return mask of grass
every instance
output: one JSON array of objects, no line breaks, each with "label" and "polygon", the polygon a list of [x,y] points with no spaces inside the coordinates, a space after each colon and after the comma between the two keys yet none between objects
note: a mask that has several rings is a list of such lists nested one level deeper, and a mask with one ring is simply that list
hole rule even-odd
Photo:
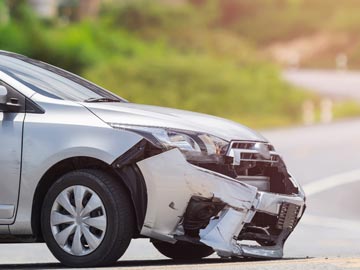
[{"label": "grass", "polygon": [[334,104],[334,108],[333,110],[334,114],[334,118],[337,119],[345,118],[358,117],[360,114],[360,103],[355,101],[341,101],[343,102],[338,102]]}]

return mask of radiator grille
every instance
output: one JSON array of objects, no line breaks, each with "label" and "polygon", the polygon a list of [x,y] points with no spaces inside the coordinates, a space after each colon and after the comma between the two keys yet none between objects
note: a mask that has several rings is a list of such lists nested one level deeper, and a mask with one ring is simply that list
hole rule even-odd
[{"label": "radiator grille", "polygon": [[300,209],[300,206],[294,204],[286,203],[282,203],[281,207],[278,220],[276,226],[276,228],[281,229],[290,228],[288,229],[293,229],[295,226],[297,221],[297,217],[299,213]]},{"label": "radiator grille", "polygon": [[227,156],[233,157],[234,159],[233,165],[238,165],[242,162],[256,162],[275,163],[279,162],[280,158],[278,154],[276,153],[274,148],[271,144],[262,142],[256,142],[236,141],[232,141],[229,147],[227,152]]}]

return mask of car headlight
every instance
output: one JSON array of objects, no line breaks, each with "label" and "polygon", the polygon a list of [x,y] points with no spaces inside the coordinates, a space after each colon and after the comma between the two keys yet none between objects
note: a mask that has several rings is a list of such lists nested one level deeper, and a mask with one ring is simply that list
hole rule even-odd
[{"label": "car headlight", "polygon": [[165,128],[128,125],[109,123],[114,128],[123,129],[135,132],[139,134],[155,145],[165,150],[169,150],[173,148],[178,148],[185,156],[189,161],[193,161],[205,163],[220,160],[227,149],[229,142],[215,136],[203,133]]}]

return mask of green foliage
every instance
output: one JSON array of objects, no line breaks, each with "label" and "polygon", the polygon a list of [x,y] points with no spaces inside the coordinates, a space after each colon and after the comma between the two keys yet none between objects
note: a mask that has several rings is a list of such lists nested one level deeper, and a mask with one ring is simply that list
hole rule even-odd
[{"label": "green foliage", "polygon": [[119,4],[104,7],[101,18],[96,21],[85,21],[67,24],[57,20],[44,22],[35,17],[26,6],[16,11],[17,17],[12,17],[9,22],[0,24],[0,49],[15,51],[48,62],[79,74],[111,90],[130,101],[186,109],[208,113],[228,118],[256,127],[288,124],[300,121],[301,115],[301,105],[304,99],[309,98],[308,94],[293,88],[282,81],[277,68],[266,61],[254,48],[252,44],[232,31],[220,28],[213,24],[216,18],[216,6],[214,1],[200,10],[189,5],[177,6],[158,4],[154,1],[123,1]]},{"label": "green foliage", "polygon": [[293,89],[279,79],[279,75],[273,67],[262,65],[244,68],[228,61],[206,56],[181,55],[170,53],[166,55],[156,56],[152,55],[132,58],[115,58],[110,62],[106,61],[102,64],[87,70],[85,76],[104,86],[125,98],[135,102],[169,106],[212,114],[227,117],[239,121],[244,118],[253,121],[247,123],[253,126],[259,126],[256,120],[263,117],[267,119],[282,118],[281,123],[298,122],[302,101],[307,95]]},{"label": "green foliage", "polygon": [[0,47],[1,49],[6,50],[24,53],[24,54],[28,54],[29,52],[27,43],[28,41],[27,37],[24,34],[22,30],[20,25],[16,24],[13,24],[5,26],[0,26],[0,32],[1,36],[0,43]]},{"label": "green foliage", "polygon": [[158,32],[168,30],[174,30],[185,27],[192,27],[187,29],[189,30],[205,26],[207,21],[211,18],[208,13],[206,17],[198,15],[200,14],[190,5],[168,5],[159,3],[159,1],[147,0],[126,0],[113,3],[109,6],[105,6],[103,9],[103,14],[110,17],[110,21],[113,26],[127,29],[133,32],[142,32],[147,30],[153,32]]},{"label": "green foliage", "polygon": [[360,114],[360,105],[358,102],[354,101],[346,101],[342,102],[339,102],[335,104],[334,109],[334,117],[337,118],[342,118],[359,116]]}]

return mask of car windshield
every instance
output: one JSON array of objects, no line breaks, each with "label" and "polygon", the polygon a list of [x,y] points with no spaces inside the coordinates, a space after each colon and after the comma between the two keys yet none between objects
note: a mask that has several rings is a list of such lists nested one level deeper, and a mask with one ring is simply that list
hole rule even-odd
[{"label": "car windshield", "polygon": [[34,91],[40,94],[51,98],[81,102],[117,102],[126,101],[106,90],[78,76],[64,70],[42,62],[28,58],[24,56],[2,52],[0,54],[0,70],[30,88]]}]

